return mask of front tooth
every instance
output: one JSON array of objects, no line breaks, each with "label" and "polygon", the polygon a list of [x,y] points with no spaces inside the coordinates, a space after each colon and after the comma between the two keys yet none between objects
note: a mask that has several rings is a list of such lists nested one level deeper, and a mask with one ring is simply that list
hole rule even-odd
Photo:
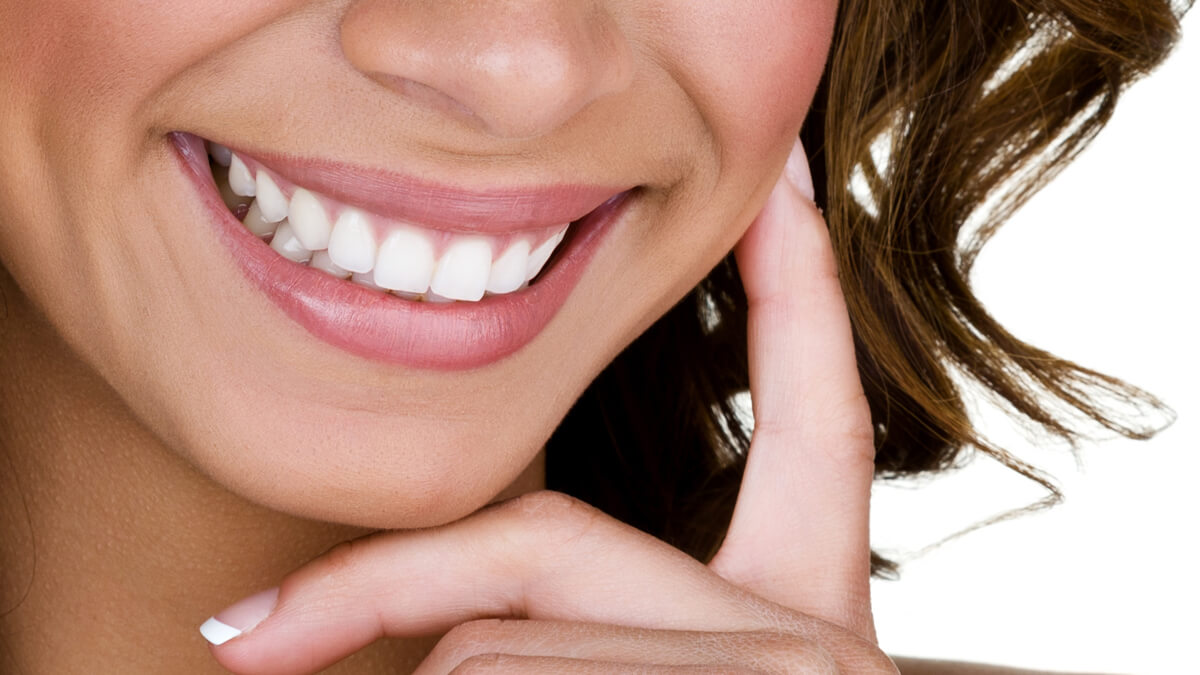
[{"label": "front tooth", "polygon": [[232,190],[235,194],[246,197],[254,197],[256,193],[256,185],[254,177],[245,164],[235,153],[231,157],[231,161],[229,169],[229,183]]},{"label": "front tooth", "polygon": [[[266,171],[260,170],[256,178],[256,198],[263,218],[269,222],[278,222],[288,217],[288,201],[278,186]],[[307,247],[313,250],[324,247]]]},{"label": "front tooth", "polygon": [[231,151],[227,148],[219,144],[208,141],[207,148],[209,154],[213,159],[215,163],[223,167],[229,167],[231,163],[232,155]]},{"label": "front tooth", "polygon": [[437,295],[457,300],[476,301],[481,299],[485,291],[491,267],[491,243],[485,239],[478,237],[463,237],[453,242],[444,252],[441,257],[430,285],[430,290]]},{"label": "front tooth", "polygon": [[354,273],[351,277],[351,281],[359,285],[376,290],[387,292],[388,289],[379,286],[375,281],[373,272],[365,272],[363,273]]},{"label": "front tooth", "polygon": [[250,205],[246,215],[243,220],[243,223],[250,232],[259,237],[265,237],[276,231],[277,227],[277,223],[268,221],[263,217],[258,200],[254,200]]},{"label": "front tooth", "polygon": [[330,236],[328,248],[331,259],[339,266],[352,272],[369,272],[373,267],[377,251],[375,241],[368,221],[363,213],[354,209],[346,209],[339,217]]},{"label": "front tooth", "polygon": [[423,298],[425,302],[436,304],[446,304],[455,302],[456,299],[442,296],[430,291],[424,294]]},{"label": "front tooth", "polygon": [[312,251],[304,247],[295,236],[290,225],[287,221],[283,221],[278,227],[271,241],[270,246],[284,257],[297,262],[306,262],[312,257]]},{"label": "front tooth", "polygon": [[527,279],[526,275],[531,244],[526,240],[519,240],[511,245],[498,259],[493,262],[486,288],[489,293],[507,293],[517,290]]},{"label": "front tooth", "polygon": [[296,234],[305,246],[313,250],[329,248],[332,228],[325,210],[323,206],[314,194],[304,188],[298,188],[293,194],[287,216]]},{"label": "front tooth", "polygon": [[539,273],[546,263],[554,250],[565,236],[568,225],[544,242],[530,254],[526,271],[526,280],[532,280]]},{"label": "front tooth", "polygon": [[333,262],[327,250],[316,250],[313,254],[312,258],[309,263],[309,266],[341,279],[346,279],[351,276],[351,272],[342,268]]},{"label": "front tooth", "polygon": [[414,230],[402,229],[391,232],[380,246],[374,269],[376,283],[393,290],[418,294],[424,293],[428,289],[434,273],[435,262],[433,245],[426,238]]}]

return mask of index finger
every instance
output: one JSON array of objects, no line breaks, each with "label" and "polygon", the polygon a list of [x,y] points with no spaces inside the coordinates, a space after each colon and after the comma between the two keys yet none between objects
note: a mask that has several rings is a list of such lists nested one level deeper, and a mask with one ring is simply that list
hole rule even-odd
[{"label": "index finger", "polygon": [[857,369],[852,333],[827,228],[814,202],[803,151],[797,141],[785,173],[735,252],[749,304],[749,359],[754,432],[742,486],[727,537],[711,566],[722,576],[769,599],[841,625],[873,639],[869,599],[870,553],[868,531],[870,490],[874,467],[874,446],[870,414]]},{"label": "index finger", "polygon": [[[383,636],[406,637],[442,634],[458,625],[478,619],[504,617],[550,621],[616,625],[666,631],[721,632],[783,631],[812,637],[832,634],[814,618],[783,615],[763,600],[731,586],[688,555],[572,499],[551,493],[534,493],[488,508],[456,523],[427,530],[381,533],[340,546],[289,575],[277,589],[252,596],[219,613],[201,628],[223,666],[235,672],[279,675],[317,671]],[[821,641],[835,658],[849,660],[861,652],[853,641],[832,638]]]}]

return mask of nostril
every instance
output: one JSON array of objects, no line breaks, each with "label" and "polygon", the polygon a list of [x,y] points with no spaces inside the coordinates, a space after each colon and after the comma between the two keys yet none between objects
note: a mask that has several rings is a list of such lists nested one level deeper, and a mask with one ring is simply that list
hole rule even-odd
[{"label": "nostril", "polygon": [[385,87],[394,90],[410,101],[422,106],[465,119],[475,120],[476,116],[471,108],[455,98],[439,90],[417,81],[384,72],[375,71],[367,74],[375,81]]}]

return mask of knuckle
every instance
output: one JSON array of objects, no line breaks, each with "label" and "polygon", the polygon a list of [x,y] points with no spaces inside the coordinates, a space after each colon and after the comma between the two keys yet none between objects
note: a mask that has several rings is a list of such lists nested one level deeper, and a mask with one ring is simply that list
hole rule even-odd
[{"label": "knuckle", "polygon": [[513,509],[524,515],[531,517],[544,517],[559,518],[565,516],[569,517],[586,506],[583,502],[563,493],[549,490],[544,490],[525,494],[514,499],[509,502]]},{"label": "knuckle", "polygon": [[461,662],[450,671],[454,675],[473,675],[484,673],[500,672],[510,664],[511,659],[502,654],[479,654],[471,656]]},{"label": "knuckle", "polygon": [[847,673],[870,675],[895,675],[899,672],[890,658],[873,642],[850,630],[828,623],[818,626],[810,641],[828,656],[833,664],[832,670],[814,672]]},{"label": "knuckle", "polygon": [[361,590],[370,586],[370,581],[375,572],[371,563],[373,544],[378,538],[375,534],[366,537],[340,542],[306,564],[290,572],[280,582],[280,604],[291,602],[296,597],[322,598],[341,597],[354,597],[369,603],[372,598],[362,596]]},{"label": "knuckle", "polygon": [[793,641],[789,646],[779,648],[775,655],[778,661],[786,665],[784,669],[779,671],[787,673],[798,671],[815,675],[838,675],[843,672],[833,654],[819,645],[811,643],[798,643]]},{"label": "knuckle", "polygon": [[864,392],[860,388],[852,399],[847,402],[843,409],[843,416],[841,420],[848,438],[871,447],[874,445],[874,424],[871,413],[868,400]]},{"label": "knuckle", "polygon": [[[839,392],[840,395],[829,396],[809,401],[807,408],[812,411],[813,422],[821,422],[821,427],[831,429],[844,436],[873,438],[873,424],[868,401],[861,387],[857,386],[852,390]],[[826,388],[832,390],[833,386]]]},{"label": "knuckle", "polygon": [[451,629],[438,643],[437,650],[443,652],[445,656],[460,659],[483,652],[489,652],[511,632],[510,628],[511,622],[503,619],[481,619],[460,624]]},{"label": "knuckle", "polygon": [[840,672],[861,673],[868,675],[898,675],[899,671],[893,661],[874,643],[856,635],[848,634],[846,642],[842,647],[842,655],[839,660]]},{"label": "knuckle", "polygon": [[354,539],[338,543],[319,558],[318,567],[323,576],[339,577],[351,574],[360,566],[367,546],[366,539]]},{"label": "knuckle", "polygon": [[290,594],[289,588],[311,585],[318,588],[334,588],[344,586],[362,578],[368,568],[365,564],[369,538],[340,542],[307,564],[289,574],[281,584],[281,593],[285,595]]},{"label": "knuckle", "polygon": [[843,305],[845,300],[841,300],[844,294],[840,272],[837,262],[832,256],[821,256],[811,262],[812,267],[810,279],[810,288],[822,297],[837,298]]},{"label": "knuckle", "polygon": [[540,491],[520,496],[508,502],[509,514],[516,519],[525,530],[539,541],[550,544],[561,544],[570,542],[586,536],[601,520],[601,512],[582,501],[561,493],[550,491]]},{"label": "knuckle", "polygon": [[849,460],[865,461],[873,464],[875,453],[875,429],[867,399],[861,389],[847,398],[835,398],[822,401],[814,401],[811,407],[802,412],[794,422],[795,428],[777,431],[778,435],[790,433],[797,437],[810,439],[815,446],[825,449],[841,462]]},{"label": "knuckle", "polygon": [[742,646],[743,653],[754,659],[754,665],[763,672],[776,673],[790,673],[801,672],[816,675],[835,675],[842,672],[834,655],[818,642],[792,634],[785,633],[766,632],[751,634]]}]

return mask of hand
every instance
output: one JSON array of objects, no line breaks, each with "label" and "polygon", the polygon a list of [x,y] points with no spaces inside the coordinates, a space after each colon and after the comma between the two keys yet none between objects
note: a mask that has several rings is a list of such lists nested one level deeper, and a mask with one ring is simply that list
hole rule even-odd
[{"label": "hand", "polygon": [[484,509],[461,521],[428,530],[380,533],[341,545],[289,575],[277,591],[267,591],[217,615],[228,625],[254,628],[212,649],[218,662],[237,673],[308,673],[329,665],[383,636],[445,635],[417,672],[554,672],[591,673],[680,671],[896,673],[894,665],[876,646],[869,599],[868,505],[873,471],[873,448],[869,412],[856,369],[851,332],[824,223],[814,204],[802,149],[797,142],[787,170],[736,251],[749,303],[750,372],[756,424],[743,485],[725,544],[708,566],[567,496],[538,492]]}]

